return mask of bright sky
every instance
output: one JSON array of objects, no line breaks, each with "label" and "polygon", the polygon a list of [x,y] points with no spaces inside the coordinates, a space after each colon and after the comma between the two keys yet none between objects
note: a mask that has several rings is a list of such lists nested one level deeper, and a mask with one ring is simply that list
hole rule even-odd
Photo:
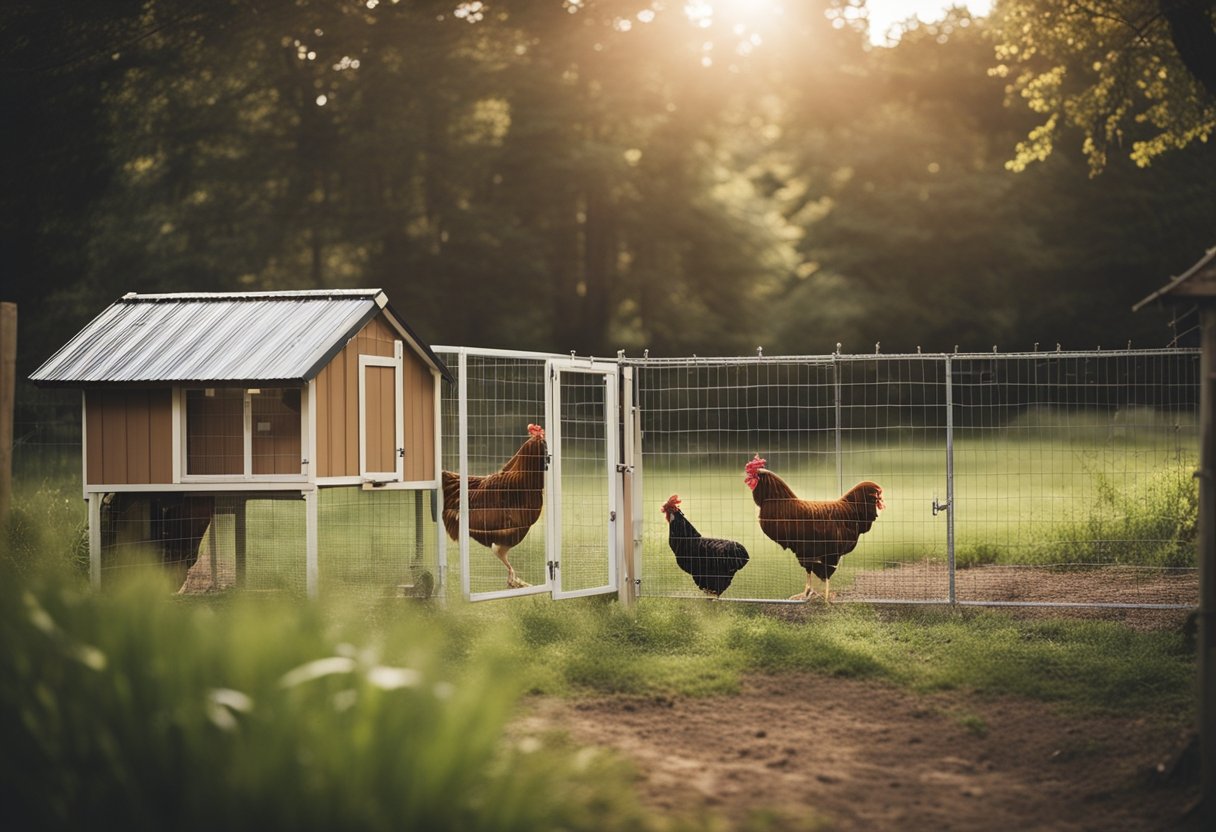
[{"label": "bright sky", "polygon": [[880,45],[884,45],[887,30],[893,25],[913,16],[918,16],[921,20],[926,22],[940,19],[944,14],[944,10],[954,5],[965,6],[976,16],[986,15],[990,9],[991,0],[958,0],[954,3],[947,0],[866,0],[869,11],[871,42]]},{"label": "bright sky", "polygon": [[[973,15],[980,16],[989,13],[992,0],[866,0],[871,42],[877,45],[888,45],[887,34],[891,28],[914,16],[925,22],[937,21],[943,17],[946,9],[954,5],[968,7]],[[676,0],[682,3],[684,12],[693,23],[708,27],[718,18],[737,23],[745,29],[755,26],[758,21],[772,21],[780,18],[784,6],[800,0]],[[860,16],[856,8],[844,7],[839,16],[850,20]],[[569,6],[580,7],[586,0],[564,0]],[[649,14],[653,20],[653,12],[642,12],[637,19],[643,20],[642,14]],[[844,20],[837,20],[835,25],[844,25]],[[895,31],[893,41],[897,41],[899,32]]]}]

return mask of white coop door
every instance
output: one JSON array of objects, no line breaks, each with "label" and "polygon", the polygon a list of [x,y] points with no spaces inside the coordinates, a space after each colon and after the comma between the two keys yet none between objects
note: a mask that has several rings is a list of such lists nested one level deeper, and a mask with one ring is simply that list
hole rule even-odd
[{"label": "white coop door", "polygon": [[403,480],[404,442],[403,407],[403,345],[401,341],[395,341],[394,357],[360,355],[358,360],[359,430],[359,454],[360,476],[365,480],[384,482]]},{"label": "white coop door", "polygon": [[550,362],[551,418],[548,436],[552,458],[549,503],[555,509],[548,513],[552,594],[557,599],[616,592],[618,588],[616,561],[619,478],[616,474],[617,446],[617,365],[578,360]]}]

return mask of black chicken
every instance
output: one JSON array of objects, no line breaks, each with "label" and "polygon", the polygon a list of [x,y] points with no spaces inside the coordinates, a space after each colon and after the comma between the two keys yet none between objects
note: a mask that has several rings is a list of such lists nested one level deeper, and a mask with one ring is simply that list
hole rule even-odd
[{"label": "black chicken", "polygon": [[749,556],[743,545],[730,540],[702,537],[679,509],[680,497],[674,493],[661,508],[669,524],[669,545],[675,556],[677,565],[692,577],[698,587],[711,596],[718,597],[729,587],[735,574],[747,564]]}]

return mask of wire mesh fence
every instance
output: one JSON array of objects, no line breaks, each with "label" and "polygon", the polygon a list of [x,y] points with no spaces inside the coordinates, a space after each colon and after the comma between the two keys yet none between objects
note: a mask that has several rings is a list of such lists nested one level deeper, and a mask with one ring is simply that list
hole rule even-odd
[{"label": "wire mesh fence", "polygon": [[[549,538],[559,523],[568,590],[600,583],[614,462],[635,463],[640,494],[641,594],[700,597],[693,579],[676,565],[661,507],[673,494],[699,534],[740,541],[752,557],[723,594],[726,599],[782,600],[802,591],[808,576],[794,555],[761,529],[743,468],[756,455],[801,498],[832,501],[862,479],[880,484],[886,508],[832,575],[831,589],[841,600],[1189,607],[1198,598],[1194,551],[1199,496],[1192,476],[1198,455],[1199,353],[1189,350],[1005,354],[818,356],[716,359],[624,359],[633,371],[635,412],[621,414],[620,430],[640,429],[640,446],[632,461],[619,456],[612,397],[601,373],[560,374],[558,422],[547,426],[553,392],[548,372],[561,357],[487,350],[445,355],[459,379],[442,397],[443,469],[461,471],[460,418],[467,420],[465,466],[472,478],[500,473],[532,439],[528,426],[556,427],[560,440],[558,505],[537,507],[544,490],[502,483],[495,508],[516,512],[510,523],[522,533],[500,560],[489,537],[469,543],[468,591],[475,596],[503,593],[514,571],[520,593],[549,583]],[[305,502],[293,491],[280,494],[109,494],[101,515],[103,584],[142,569],[156,569],[174,591],[203,592],[238,588],[305,592]],[[441,581],[439,538],[446,535],[442,493],[371,491],[342,486],[318,492],[318,575],[321,591],[430,594]],[[9,539],[28,547],[61,546],[80,561],[86,515],[81,496],[80,393],[21,389],[13,444],[17,491]],[[449,544],[446,558],[455,564],[458,547]],[[67,530],[51,543],[47,530]]]},{"label": "wire mesh fence", "polygon": [[304,507],[299,495],[247,494],[200,495],[194,494],[121,492],[104,495],[100,509],[100,585],[106,589],[133,577],[160,579],[168,590],[182,594],[202,594],[231,590],[305,592],[304,529]]},{"label": "wire mesh fence", "polygon": [[321,489],[319,493],[318,522],[318,563],[319,589],[322,594],[367,595],[394,595],[428,598],[437,590],[439,577],[435,517],[435,495],[433,491],[411,490],[367,490],[349,486]]},{"label": "wire mesh fence", "polygon": [[1198,491],[1191,477],[1197,457],[1198,352],[1173,350],[1087,353],[631,360],[637,376],[644,511],[642,590],[644,595],[698,595],[694,581],[677,567],[659,509],[672,494],[680,494],[683,512],[703,536],[736,539],[752,556],[723,597],[776,600],[803,589],[807,573],[782,540],[766,536],[757,521],[757,507],[743,480],[745,464],[757,454],[803,499],[834,500],[862,479],[880,483],[886,508],[832,575],[831,590],[842,599],[908,602],[1189,605],[1198,598],[1194,554]]}]

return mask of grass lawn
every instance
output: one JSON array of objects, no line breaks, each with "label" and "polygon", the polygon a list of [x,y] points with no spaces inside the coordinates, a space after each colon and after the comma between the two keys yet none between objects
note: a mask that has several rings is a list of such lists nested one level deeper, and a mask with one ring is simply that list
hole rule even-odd
[{"label": "grass lawn", "polygon": [[557,736],[515,743],[508,730],[520,694],[678,696],[735,695],[753,674],[805,673],[878,681],[921,695],[946,690],[1043,702],[1066,713],[1127,715],[1173,730],[1188,718],[1192,704],[1193,646],[1179,630],[1140,632],[1115,623],[1053,620],[1020,621],[996,612],[877,610],[860,604],[814,612],[804,620],[784,620],[756,607],[646,598],[632,611],[600,597],[559,603],[536,597],[439,609],[399,600],[374,604],[304,603],[282,595],[169,600],[162,588],[136,581],[109,593],[93,594],[80,579],[54,569],[15,576],[6,560],[0,588],[0,705],[7,745],[0,766],[0,816],[21,828],[79,826],[96,817],[153,828],[674,829],[681,821],[644,812],[633,795],[628,771],[601,754],[589,756]]}]

